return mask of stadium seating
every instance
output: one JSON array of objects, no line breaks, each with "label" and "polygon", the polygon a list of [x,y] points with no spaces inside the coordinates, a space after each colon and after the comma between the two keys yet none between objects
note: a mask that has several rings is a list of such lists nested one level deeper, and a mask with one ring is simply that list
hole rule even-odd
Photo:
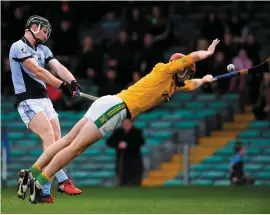
[{"label": "stadium seating", "polygon": [[[241,109],[233,106],[241,99],[238,95],[231,94],[222,96],[218,98],[216,95],[207,95],[197,92],[175,94],[172,102],[157,108],[147,113],[140,115],[135,121],[135,125],[143,130],[144,135],[146,138],[146,143],[142,150],[144,157],[146,168],[146,176],[153,166],[160,165],[162,161],[166,158],[163,144],[171,140],[174,136],[175,132],[179,133],[180,139],[195,146],[199,137],[203,137],[209,135],[211,131],[220,129],[220,124],[233,118],[233,113],[238,113]],[[16,110],[11,111],[10,100],[3,100],[1,106],[6,112],[2,118],[2,126],[6,128],[8,132],[7,136],[10,148],[11,162],[8,166],[10,185],[16,184],[13,177],[17,173],[18,169],[28,167],[42,153],[41,142],[38,136],[28,131],[22,122]],[[66,170],[71,176],[75,182],[82,186],[98,186],[113,185],[115,181],[114,164],[115,151],[106,147],[106,141],[108,134],[105,139],[101,140],[77,158],[68,166]],[[259,184],[266,183],[266,180],[269,175],[264,173],[269,171],[267,164],[270,163],[269,157],[270,153],[269,138],[269,122],[263,121],[259,122],[255,121],[248,124],[248,130],[240,132],[237,137],[245,143],[248,153],[246,169],[251,174],[255,174],[260,180]],[[235,140],[228,142],[223,148],[219,149],[210,156],[205,158],[198,164],[191,167],[190,172],[191,184],[198,185],[210,185],[225,186],[229,184],[227,180],[228,174],[228,164],[234,152],[233,148]],[[62,127],[62,133],[64,134],[83,116],[83,112],[78,113],[70,112],[59,112],[59,116]],[[179,173],[175,178],[164,183],[165,186],[179,185],[183,184],[183,174]],[[231,108],[232,111],[227,111]]]}]

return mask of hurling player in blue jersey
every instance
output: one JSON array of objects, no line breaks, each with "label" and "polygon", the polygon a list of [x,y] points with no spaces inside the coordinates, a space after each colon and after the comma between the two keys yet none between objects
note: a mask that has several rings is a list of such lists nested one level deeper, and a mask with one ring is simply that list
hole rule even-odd
[{"label": "hurling player in blue jersey", "polygon": [[[61,64],[58,60],[54,58],[50,49],[42,44],[49,38],[52,28],[48,20],[40,16],[34,15],[27,20],[24,36],[19,40],[13,43],[10,49],[9,57],[15,94],[15,104],[21,117],[27,128],[28,128],[42,139],[44,151],[50,145],[61,138],[61,131],[58,116],[47,93],[46,84],[53,86],[62,90],[63,94],[71,97],[73,91],[81,91],[81,87],[66,67]],[[26,175],[37,177],[42,171],[37,165],[29,170],[21,170],[19,173],[19,180],[17,190],[18,198],[25,199],[25,192],[28,188],[28,181],[23,179]],[[62,169],[55,175],[58,181],[58,186],[57,190],[72,195],[80,194],[82,191],[75,187]],[[54,198],[50,193],[51,183],[49,183],[42,189],[43,198],[40,199],[40,202],[49,203],[54,203]],[[48,67],[50,71],[44,69]],[[61,80],[53,75],[57,75]]]}]

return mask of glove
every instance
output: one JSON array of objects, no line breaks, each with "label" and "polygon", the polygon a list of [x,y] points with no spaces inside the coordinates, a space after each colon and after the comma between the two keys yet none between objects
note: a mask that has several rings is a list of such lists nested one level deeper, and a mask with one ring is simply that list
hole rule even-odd
[{"label": "glove", "polygon": [[59,89],[61,89],[64,95],[69,96],[71,96],[72,98],[73,94],[73,91],[71,85],[67,83],[63,82],[60,86]]},{"label": "glove", "polygon": [[71,83],[71,87],[72,91],[79,91],[77,90],[82,91],[82,89],[79,84],[78,84],[76,80],[73,80]]}]

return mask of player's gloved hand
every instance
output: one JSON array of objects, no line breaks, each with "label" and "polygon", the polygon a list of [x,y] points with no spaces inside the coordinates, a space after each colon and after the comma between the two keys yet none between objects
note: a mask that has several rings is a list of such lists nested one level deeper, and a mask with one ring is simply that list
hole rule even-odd
[{"label": "player's gloved hand", "polygon": [[78,84],[76,80],[73,80],[71,83],[72,92],[73,91],[82,91],[82,89],[79,84]]},{"label": "player's gloved hand", "polygon": [[59,89],[61,89],[64,95],[69,96],[71,96],[72,98],[73,94],[73,91],[71,85],[65,82],[64,82],[60,85]]}]

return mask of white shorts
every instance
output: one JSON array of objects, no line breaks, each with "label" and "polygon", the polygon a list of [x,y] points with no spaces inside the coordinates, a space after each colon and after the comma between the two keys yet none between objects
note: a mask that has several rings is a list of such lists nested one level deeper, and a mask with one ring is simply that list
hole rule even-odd
[{"label": "white shorts", "polygon": [[24,101],[19,103],[18,107],[18,111],[21,117],[27,128],[28,128],[30,122],[36,114],[40,112],[44,112],[49,121],[50,120],[51,120],[58,117],[58,115],[56,112],[50,99],[46,98],[41,98],[43,99],[28,99]]},{"label": "white shorts", "polygon": [[122,121],[126,119],[127,113],[126,107],[124,103],[119,97],[112,95],[108,95],[99,98],[92,104],[88,110],[85,115],[85,117],[92,120],[96,125],[104,137],[108,132],[109,132],[121,126],[122,122]]}]

